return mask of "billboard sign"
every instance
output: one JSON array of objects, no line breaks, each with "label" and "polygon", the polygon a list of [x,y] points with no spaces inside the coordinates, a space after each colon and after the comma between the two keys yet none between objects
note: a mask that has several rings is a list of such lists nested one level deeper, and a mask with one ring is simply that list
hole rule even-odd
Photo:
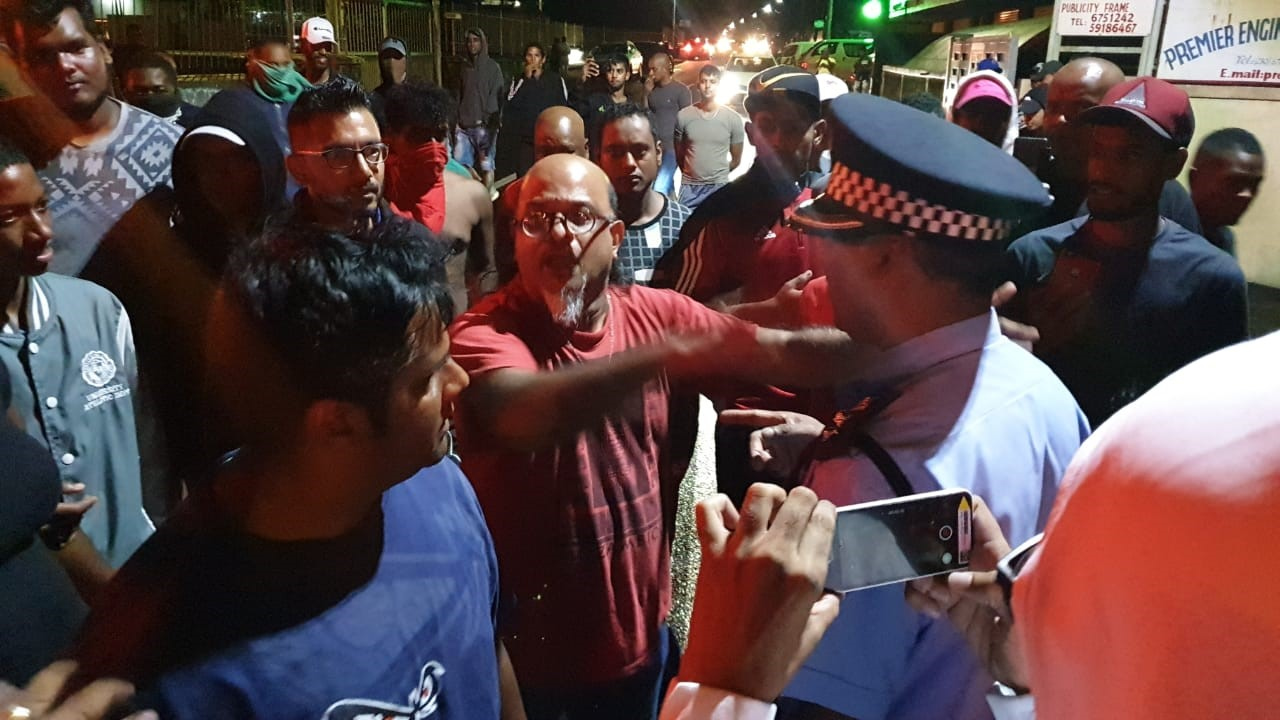
[{"label": "billboard sign", "polygon": [[1280,5],[1273,0],[1170,0],[1157,75],[1167,80],[1196,83],[1258,85],[1280,87]]}]

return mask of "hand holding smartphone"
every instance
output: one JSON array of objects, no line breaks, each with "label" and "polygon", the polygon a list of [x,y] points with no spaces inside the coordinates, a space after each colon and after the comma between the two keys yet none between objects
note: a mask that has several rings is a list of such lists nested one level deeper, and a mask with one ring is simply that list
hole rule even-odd
[{"label": "hand holding smartphone", "polygon": [[938,491],[843,507],[837,510],[835,535],[827,580],[828,590],[847,592],[896,583],[967,568],[972,544],[972,495],[966,490],[954,489]]}]

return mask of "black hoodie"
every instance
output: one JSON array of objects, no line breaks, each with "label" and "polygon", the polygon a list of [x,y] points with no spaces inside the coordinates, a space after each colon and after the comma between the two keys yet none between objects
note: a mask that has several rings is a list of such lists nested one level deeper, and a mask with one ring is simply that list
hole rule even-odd
[{"label": "black hoodie", "polygon": [[216,277],[220,275],[233,243],[226,230],[227,224],[199,191],[196,179],[199,169],[191,157],[186,140],[199,128],[224,128],[239,137],[258,162],[261,187],[261,215],[248,223],[253,232],[261,230],[267,218],[286,206],[287,173],[283,155],[270,128],[259,120],[258,110],[251,99],[239,93],[219,93],[212,98],[197,117],[191,129],[185,134],[176,147],[173,162],[173,185],[177,203],[176,228],[180,239],[194,255]]},{"label": "black hoodie", "polygon": [[[121,296],[133,319],[140,371],[148,381],[148,395],[164,446],[168,479],[191,482],[200,478],[220,454],[236,447],[206,382],[205,328],[212,299],[230,254],[245,238],[230,233],[227,222],[200,191],[197,179],[202,168],[189,140],[202,128],[221,128],[239,138],[258,162],[261,197],[258,216],[248,220],[248,235],[259,235],[267,219],[284,205],[286,174],[283,155],[268,124],[261,121],[262,115],[245,94],[224,92],[211,99],[175,148],[173,163],[174,226],[164,232],[152,227],[130,250],[135,257],[133,277],[127,285],[128,298]],[[167,486],[169,503],[175,499],[177,487]],[[233,141],[220,130],[214,131],[231,146]]]}]

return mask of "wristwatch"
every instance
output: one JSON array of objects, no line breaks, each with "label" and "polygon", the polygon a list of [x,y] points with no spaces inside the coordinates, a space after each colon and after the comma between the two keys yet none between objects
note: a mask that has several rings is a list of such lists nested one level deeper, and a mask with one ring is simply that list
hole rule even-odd
[{"label": "wristwatch", "polygon": [[78,529],[78,523],[51,522],[40,527],[38,531],[39,536],[46,547],[55,552],[60,551],[65,548]]}]

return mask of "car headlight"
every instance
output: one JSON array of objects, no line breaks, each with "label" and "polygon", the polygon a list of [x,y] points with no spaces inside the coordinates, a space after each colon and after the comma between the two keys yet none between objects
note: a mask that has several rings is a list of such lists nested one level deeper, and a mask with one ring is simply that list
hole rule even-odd
[{"label": "car headlight", "polygon": [[716,93],[716,102],[719,104],[727,104],[731,102],[735,96],[745,91],[739,83],[731,81],[722,81],[718,87]]}]

